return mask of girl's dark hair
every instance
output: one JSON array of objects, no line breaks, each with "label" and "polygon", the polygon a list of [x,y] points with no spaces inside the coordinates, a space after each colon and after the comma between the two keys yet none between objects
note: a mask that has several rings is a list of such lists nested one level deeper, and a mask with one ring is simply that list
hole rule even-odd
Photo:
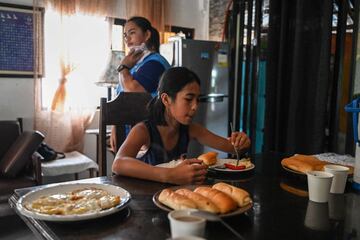
[{"label": "girl's dark hair", "polygon": [[150,31],[151,35],[147,42],[145,43],[148,49],[158,52],[159,52],[160,43],[160,39],[159,32],[151,25],[150,21],[143,17],[138,16],[134,16],[127,20],[127,22],[132,22],[136,24],[137,26],[141,28],[144,33],[148,30]]},{"label": "girl's dark hair", "polygon": [[167,125],[164,114],[165,112],[165,107],[161,99],[161,94],[165,93],[173,100],[175,100],[177,93],[181,91],[186,85],[195,82],[200,85],[200,80],[198,76],[194,72],[190,70],[185,67],[173,67],[166,70],[162,75],[158,87],[158,96],[154,97],[150,102],[148,106],[149,110],[149,119],[154,122],[158,125],[166,126]]}]

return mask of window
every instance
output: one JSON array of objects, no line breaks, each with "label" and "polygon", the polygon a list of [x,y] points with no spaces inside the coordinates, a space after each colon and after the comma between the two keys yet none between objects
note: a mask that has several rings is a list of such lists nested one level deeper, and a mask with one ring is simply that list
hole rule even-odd
[{"label": "window", "polygon": [[99,87],[95,85],[105,67],[110,51],[110,44],[109,23],[102,17],[88,16],[84,15],[68,16],[64,16],[61,18],[59,14],[49,9],[45,12],[44,35],[45,75],[42,81],[42,103],[44,108],[49,108],[55,92],[58,87],[61,76],[61,71],[60,62],[62,62],[72,69],[70,73],[67,77],[66,90],[66,98],[65,109],[74,108],[93,108],[99,105],[100,97],[107,97],[107,89],[103,87]]}]

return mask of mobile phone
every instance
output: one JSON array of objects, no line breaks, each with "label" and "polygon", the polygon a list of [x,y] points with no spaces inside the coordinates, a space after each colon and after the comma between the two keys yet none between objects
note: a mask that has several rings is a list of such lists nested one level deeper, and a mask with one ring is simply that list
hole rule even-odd
[{"label": "mobile phone", "polygon": [[129,49],[134,49],[136,51],[140,50],[140,51],[144,52],[143,51],[147,50],[146,44],[145,43],[141,43],[143,44],[137,46],[133,46]]}]

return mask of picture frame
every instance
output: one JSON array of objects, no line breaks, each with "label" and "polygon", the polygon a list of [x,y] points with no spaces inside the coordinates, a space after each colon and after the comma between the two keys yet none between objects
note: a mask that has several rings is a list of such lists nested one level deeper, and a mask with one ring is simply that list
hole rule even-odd
[{"label": "picture frame", "polygon": [[43,74],[44,59],[43,52],[43,30],[44,8],[38,8],[34,14],[32,6],[27,6],[4,3],[0,3],[0,78],[8,77],[13,78],[33,78],[34,74],[34,28],[33,24],[34,16],[40,20],[40,28],[39,32],[41,41],[38,44],[41,55],[39,59],[38,69],[37,73],[40,78]]}]

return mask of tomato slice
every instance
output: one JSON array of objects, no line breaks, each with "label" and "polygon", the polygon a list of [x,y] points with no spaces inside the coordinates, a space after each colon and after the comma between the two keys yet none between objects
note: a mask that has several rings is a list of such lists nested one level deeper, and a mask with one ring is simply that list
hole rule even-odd
[{"label": "tomato slice", "polygon": [[233,170],[241,170],[247,168],[243,165],[241,165],[237,166],[232,164],[226,163],[224,164],[226,168]]}]

